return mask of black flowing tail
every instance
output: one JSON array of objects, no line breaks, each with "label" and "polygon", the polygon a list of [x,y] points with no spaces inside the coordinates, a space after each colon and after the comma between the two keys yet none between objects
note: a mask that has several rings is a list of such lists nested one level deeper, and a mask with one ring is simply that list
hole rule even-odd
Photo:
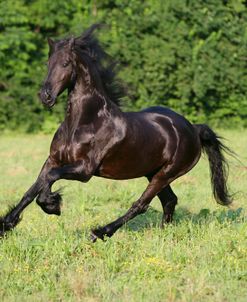
[{"label": "black flowing tail", "polygon": [[211,176],[211,182],[214,196],[217,202],[222,205],[228,205],[232,202],[230,194],[229,194],[226,182],[227,180],[227,163],[224,157],[223,152],[224,151],[231,154],[232,152],[228,147],[224,146],[215,132],[206,125],[204,124],[198,124],[194,125],[198,132],[200,138],[203,151],[207,154],[209,161]]}]

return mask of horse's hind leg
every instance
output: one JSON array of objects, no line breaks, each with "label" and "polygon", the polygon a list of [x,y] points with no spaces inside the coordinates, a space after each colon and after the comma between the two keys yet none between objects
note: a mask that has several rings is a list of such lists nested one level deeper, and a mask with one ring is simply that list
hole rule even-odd
[{"label": "horse's hind leg", "polygon": [[110,237],[122,226],[130,220],[140,214],[144,213],[147,209],[149,205],[152,200],[157,194],[163,190],[163,188],[168,186],[170,182],[174,180],[177,177],[169,177],[167,172],[167,176],[164,176],[165,173],[162,171],[156,174],[152,179],[146,189],[142,195],[131,207],[125,214],[116,220],[109,224],[103,227],[98,228],[93,230],[91,236],[93,241],[97,241],[97,238],[104,239],[104,235]]},{"label": "horse's hind leg", "polygon": [[[163,210],[163,215],[161,223],[161,227],[163,227],[165,223],[173,222],[172,221],[172,220],[176,205],[177,205],[178,198],[177,197],[173,191],[170,185],[168,185],[160,191],[157,195],[161,203]],[[147,176],[147,178],[149,182],[152,180],[152,176]]]},{"label": "horse's hind leg", "polygon": [[163,215],[161,225],[161,227],[163,227],[165,223],[169,223],[172,222],[174,212],[177,202],[177,197],[171,188],[169,184],[168,186],[164,188],[161,192],[157,194],[158,198],[159,198],[163,208]]},{"label": "horse's hind leg", "polygon": [[[165,223],[169,223],[172,222],[174,212],[177,202],[177,197],[173,191],[170,185],[169,185],[165,187],[157,194],[157,195],[162,205],[163,211],[163,215],[161,225],[161,227],[163,227]],[[148,176],[147,175],[147,179],[149,180],[149,183],[152,179],[152,177]]]}]

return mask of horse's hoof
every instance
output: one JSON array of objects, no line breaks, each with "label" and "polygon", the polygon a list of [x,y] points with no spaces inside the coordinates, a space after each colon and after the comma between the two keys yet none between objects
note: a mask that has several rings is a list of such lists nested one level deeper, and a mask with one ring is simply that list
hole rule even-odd
[{"label": "horse's hoof", "polygon": [[61,214],[61,212],[60,205],[48,204],[43,204],[41,205],[40,205],[43,211],[48,214],[51,215],[55,215],[60,216]]},{"label": "horse's hoof", "polygon": [[4,238],[5,234],[4,229],[2,225],[0,225],[0,239]]},{"label": "horse's hoof", "polygon": [[97,240],[98,238],[92,231],[90,235],[90,240],[93,242],[91,243],[95,243]]},{"label": "horse's hoof", "polygon": [[59,216],[61,215],[61,210],[60,205],[56,205],[56,206],[49,207],[49,212],[50,210],[49,214],[51,214]]},{"label": "horse's hoof", "polygon": [[104,235],[105,235],[101,229],[99,228],[100,229],[95,229],[91,230],[91,240],[93,243],[97,241],[97,239],[102,239],[100,240],[104,241]]},{"label": "horse's hoof", "polygon": [[44,212],[51,215],[55,215],[60,216],[61,214],[61,205],[62,199],[60,194],[56,192],[54,192],[47,196],[47,197],[44,201],[40,201],[39,199],[36,200],[37,204],[41,207]]},{"label": "horse's hoof", "polygon": [[160,225],[161,229],[164,229],[166,225],[171,224],[173,220],[173,214],[164,214],[162,218],[161,224]]},{"label": "horse's hoof", "polygon": [[11,219],[11,222],[9,221],[10,219],[6,219],[6,217],[10,214],[8,214],[4,217],[0,217],[0,239],[6,237],[7,234],[6,233],[11,230],[20,222],[21,218],[19,216],[13,217]]}]

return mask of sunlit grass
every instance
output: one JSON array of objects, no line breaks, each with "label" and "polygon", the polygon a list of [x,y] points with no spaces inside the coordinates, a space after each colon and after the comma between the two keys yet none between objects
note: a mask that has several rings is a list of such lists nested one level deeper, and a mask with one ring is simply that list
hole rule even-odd
[{"label": "sunlit grass", "polygon": [[[63,187],[63,205],[61,217],[47,216],[34,202],[25,211],[21,222],[8,238],[0,241],[0,301],[145,301],[246,301],[247,293],[247,227],[245,210],[246,206],[247,171],[247,131],[219,131],[221,135],[228,139],[227,144],[239,154],[242,164],[231,158],[229,184],[234,195],[235,201],[231,209],[221,207],[213,200],[210,185],[207,160],[201,159],[198,165],[189,173],[176,181],[173,187],[179,199],[174,223],[161,230],[159,226],[162,214],[158,198],[153,201],[147,213],[138,217],[125,226],[104,243],[99,241],[94,244],[89,241],[90,228],[107,223],[124,213],[133,201],[137,199],[144,189],[147,183],[146,179],[139,179],[127,181],[116,181],[94,178],[87,184],[65,181],[58,182],[53,188]],[[5,212],[9,205],[15,204],[34,181],[42,165],[48,154],[51,137],[40,135],[30,136],[24,135],[0,136],[0,195],[1,213]]]}]

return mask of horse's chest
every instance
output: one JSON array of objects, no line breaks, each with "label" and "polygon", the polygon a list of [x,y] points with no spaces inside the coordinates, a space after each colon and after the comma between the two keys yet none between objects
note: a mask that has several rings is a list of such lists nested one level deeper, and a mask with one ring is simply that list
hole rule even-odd
[{"label": "horse's chest", "polygon": [[90,160],[90,158],[92,150],[94,143],[94,138],[92,134],[88,135],[86,134],[78,140],[76,139],[68,141],[64,140],[61,140],[57,142],[51,147],[51,155],[52,157],[59,165],[72,164],[79,161],[86,161]]}]

